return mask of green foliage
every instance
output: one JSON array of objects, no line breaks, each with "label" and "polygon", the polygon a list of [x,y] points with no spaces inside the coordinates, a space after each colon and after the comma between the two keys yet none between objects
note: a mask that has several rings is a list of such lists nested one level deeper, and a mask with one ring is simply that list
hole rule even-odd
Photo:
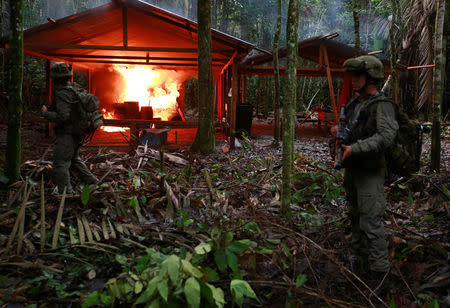
[{"label": "green foliage", "polygon": [[321,171],[319,172],[312,171],[306,172],[302,171],[295,174],[294,173],[293,180],[296,190],[293,196],[293,201],[300,203],[309,200],[314,196],[320,196],[325,198],[329,201],[344,197],[344,192],[345,190],[339,182],[342,177],[341,173],[335,173],[336,176]]},{"label": "green foliage", "polygon": [[58,297],[65,298],[76,296],[81,296],[81,292],[75,291],[69,292],[71,281],[67,279],[63,281],[58,279],[53,272],[47,271],[42,271],[41,275],[27,281],[27,293],[32,296],[41,294],[50,293],[56,293]]},{"label": "green foliage", "polygon": [[91,187],[90,185],[86,185],[82,187],[81,198],[82,203],[85,207],[89,201],[90,197],[90,191]]},{"label": "green foliage", "polygon": [[224,274],[228,273],[228,269],[231,269],[231,274],[235,276],[239,274],[238,260],[236,254],[240,254],[245,252],[250,249],[257,247],[257,243],[246,239],[233,241],[234,233],[229,231],[224,231],[214,226],[210,234],[210,239],[201,243],[195,247],[195,253],[194,260],[200,261],[206,258],[210,252],[212,254],[216,265],[219,271]]},{"label": "green foliage", "polygon": [[9,178],[2,172],[0,170],[0,183],[5,184],[7,184],[9,182]]},{"label": "green foliage", "polygon": [[305,275],[301,274],[299,274],[296,279],[296,286],[297,288],[301,286],[307,281],[307,277]]},{"label": "green foliage", "polygon": [[178,212],[181,216],[182,217],[178,217],[176,221],[178,227],[187,227],[191,225],[194,221],[193,219],[189,218],[188,213],[184,210],[179,210]]},{"label": "green foliage", "polygon": [[233,300],[233,303],[235,303],[240,307],[242,307],[244,296],[255,299],[258,301],[260,300],[258,298],[251,287],[247,282],[243,280],[236,279],[231,281],[230,288]]},{"label": "green foliage", "polygon": [[109,279],[104,288],[87,295],[83,308],[95,306],[116,306],[126,304],[138,305],[146,304],[150,307],[223,307],[225,303],[223,291],[207,282],[205,271],[200,267],[193,264],[188,259],[183,259],[176,255],[165,255],[153,249],[147,249],[145,255],[135,259],[129,259],[123,256],[116,256],[116,260],[122,267],[123,273],[117,277]]}]

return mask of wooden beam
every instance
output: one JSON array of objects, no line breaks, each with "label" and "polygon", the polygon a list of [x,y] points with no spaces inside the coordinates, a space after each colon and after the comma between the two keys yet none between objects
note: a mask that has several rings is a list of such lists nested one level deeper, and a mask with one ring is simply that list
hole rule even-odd
[{"label": "wooden beam", "polygon": [[[148,55],[144,56],[130,56],[108,55],[95,55],[91,54],[87,55],[83,54],[79,54],[51,53],[47,53],[48,56],[64,58],[74,58],[73,60],[75,61],[75,58],[87,59],[114,59],[137,60],[152,60],[175,61],[186,61],[197,62],[199,58],[188,58],[166,57],[152,57]],[[217,58],[213,58],[212,61],[216,62],[225,63],[228,59]]]},{"label": "wooden beam", "polygon": [[330,97],[332,104],[335,123],[338,123],[339,119],[336,103],[336,97],[335,99],[334,89],[332,81],[332,77],[330,67],[327,50],[324,44],[323,46],[323,43],[320,47],[322,51],[323,58],[326,71],[327,75]]},{"label": "wooden beam", "polygon": [[223,73],[228,66],[233,63],[234,60],[237,55],[237,51],[235,51],[232,56],[224,66],[221,71],[221,74],[223,74]]},{"label": "wooden beam", "polygon": [[[152,120],[130,119],[103,119],[103,126],[114,126],[123,127],[142,126],[146,126],[150,127],[153,123],[161,126],[165,126],[173,128],[193,128],[198,127],[198,121],[168,121]],[[216,127],[224,127],[228,125],[225,123],[217,122],[213,125]]]},{"label": "wooden beam", "polygon": [[[273,76],[274,72],[273,67],[269,66],[252,66],[247,69],[242,73],[246,75]],[[326,69],[314,68],[309,68],[297,68],[297,76],[321,77],[327,77]],[[344,74],[344,69],[338,68],[331,68],[330,70],[333,76],[336,77],[343,78]],[[280,67],[280,75],[286,75],[286,67]]]},{"label": "wooden beam", "polygon": [[[128,47],[121,46],[99,45],[85,45],[63,44],[34,43],[25,43],[25,47],[28,49],[32,48],[53,49],[62,49],[85,50],[96,50],[129,51],[134,51],[157,52],[164,52],[187,53],[197,53],[199,49],[195,48],[183,48],[161,47],[134,47],[126,46]],[[214,49],[213,52],[216,53],[229,53],[231,54],[235,51],[232,49]]]},{"label": "wooden beam", "polygon": [[231,148],[234,148],[235,144],[234,141],[235,141],[236,119],[236,108],[239,98],[239,76],[238,72],[239,64],[238,60],[235,58],[233,59],[232,70],[232,91],[230,119],[231,137]]},{"label": "wooden beam", "polygon": [[[42,54],[41,53],[26,49],[24,49],[24,52],[29,55],[45,59],[52,60],[58,62],[73,62],[71,61],[67,61],[66,59],[53,57]],[[82,65],[78,65],[76,66],[88,69],[88,66]]]},{"label": "wooden beam", "polygon": [[[98,60],[91,59],[93,60],[73,60],[74,63],[93,63],[114,64],[119,64],[140,65],[148,65],[173,66],[177,66],[196,67],[199,65],[196,63],[182,63],[160,62],[148,62],[128,61]],[[212,66],[219,67],[223,66],[220,64],[212,64]]]},{"label": "wooden beam", "polygon": [[123,37],[123,46],[126,47],[128,46],[128,33],[127,24],[128,26],[127,19],[128,14],[127,10],[127,7],[124,5],[122,8],[122,19]]}]

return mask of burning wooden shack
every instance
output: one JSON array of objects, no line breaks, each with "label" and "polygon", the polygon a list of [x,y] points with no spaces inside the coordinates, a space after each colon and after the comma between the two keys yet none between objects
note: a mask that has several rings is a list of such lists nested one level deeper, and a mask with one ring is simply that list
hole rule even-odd
[{"label": "burning wooden shack", "polygon": [[[134,131],[156,123],[170,127],[197,127],[196,121],[186,121],[183,115],[184,99],[183,81],[198,76],[197,23],[142,1],[136,0],[116,0],[103,6],[58,20],[49,19],[48,23],[25,31],[24,46],[26,54],[48,59],[47,81],[49,104],[51,99],[51,81],[48,73],[52,61],[63,61],[72,65],[73,69],[86,75],[87,90],[99,97],[105,120],[104,132],[129,127]],[[239,101],[240,93],[241,76],[238,71],[238,63],[255,47],[251,44],[218,31],[212,29],[212,64],[215,89],[215,99],[210,103],[215,104],[216,122],[220,125],[228,127],[228,133],[234,129],[236,105]]]}]

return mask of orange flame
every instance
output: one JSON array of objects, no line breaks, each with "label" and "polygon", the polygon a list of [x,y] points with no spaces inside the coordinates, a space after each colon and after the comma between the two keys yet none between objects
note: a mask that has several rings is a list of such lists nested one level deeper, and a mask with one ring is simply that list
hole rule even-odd
[{"label": "orange flame", "polygon": [[117,65],[114,68],[121,73],[125,80],[125,87],[119,100],[120,102],[129,101],[138,101],[140,110],[142,106],[152,106],[154,117],[159,117],[164,121],[169,120],[173,115],[177,114],[177,99],[180,94],[178,90],[181,85],[170,77],[165,77],[162,72],[154,70],[150,68],[139,66],[130,66],[128,67]]},{"label": "orange flame", "polygon": [[[126,132],[127,129],[130,129],[125,127],[107,126],[102,126],[101,125],[100,130],[107,132]],[[104,119],[113,119],[115,118],[114,113],[114,111],[110,112],[108,112],[104,107],[101,111],[103,115]]]}]

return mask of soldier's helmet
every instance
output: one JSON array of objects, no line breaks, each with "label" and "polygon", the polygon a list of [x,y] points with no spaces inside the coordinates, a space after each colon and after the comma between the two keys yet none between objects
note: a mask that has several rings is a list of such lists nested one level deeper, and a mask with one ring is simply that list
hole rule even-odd
[{"label": "soldier's helmet", "polygon": [[365,56],[361,56],[356,58],[352,58],[345,61],[343,65],[346,72],[351,72],[355,73],[366,74],[371,78],[376,80],[380,80],[384,79],[384,67],[382,62],[374,56],[367,55]]},{"label": "soldier's helmet", "polygon": [[50,71],[50,76],[53,78],[69,77],[72,76],[72,72],[68,64],[63,62],[57,62],[53,64]]}]

